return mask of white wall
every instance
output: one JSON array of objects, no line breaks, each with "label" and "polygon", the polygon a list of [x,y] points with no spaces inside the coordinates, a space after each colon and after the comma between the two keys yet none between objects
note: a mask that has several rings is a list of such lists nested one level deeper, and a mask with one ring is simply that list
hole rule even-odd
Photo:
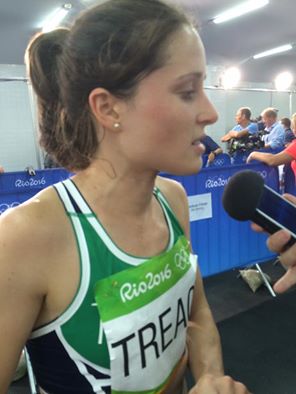
[{"label": "white wall", "polygon": [[36,146],[36,136],[34,122],[34,117],[32,110],[30,93],[25,78],[25,67],[20,65],[0,65],[0,158],[0,163],[4,168],[6,172],[23,170],[31,164],[35,169],[40,167],[39,151]]}]

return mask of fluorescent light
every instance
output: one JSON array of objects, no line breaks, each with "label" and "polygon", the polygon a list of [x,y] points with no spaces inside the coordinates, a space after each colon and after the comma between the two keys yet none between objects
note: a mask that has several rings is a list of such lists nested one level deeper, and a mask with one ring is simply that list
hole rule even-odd
[{"label": "fluorescent light", "polygon": [[72,7],[72,4],[68,3],[66,4],[65,4],[61,7],[57,8],[42,24],[42,31],[44,32],[48,32],[56,28],[65,17]]},{"label": "fluorescent light", "polygon": [[293,76],[290,72],[286,71],[279,74],[278,75],[275,80],[275,86],[278,91],[287,90],[291,85],[293,81]]},{"label": "fluorescent light", "polygon": [[253,56],[253,59],[257,59],[268,56],[276,54],[290,50],[293,48],[292,44],[287,44],[265,51],[260,53]]},{"label": "fluorescent light", "polygon": [[250,12],[260,8],[268,4],[270,0],[251,0],[240,4],[220,14],[213,19],[213,22],[217,24],[230,20]]},{"label": "fluorescent light", "polygon": [[226,69],[223,74],[221,78],[221,82],[224,89],[230,89],[238,85],[239,82],[241,78],[241,74],[240,70],[236,67],[231,67],[227,69]]}]

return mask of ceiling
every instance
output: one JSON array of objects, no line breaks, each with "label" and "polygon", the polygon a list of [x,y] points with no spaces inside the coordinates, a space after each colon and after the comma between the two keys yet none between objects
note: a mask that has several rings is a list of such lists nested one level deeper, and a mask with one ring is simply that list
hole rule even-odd
[{"label": "ceiling", "polygon": [[[217,25],[210,21],[213,17],[238,3],[238,0],[168,0],[183,5],[197,19],[201,34],[206,50],[208,64],[228,67],[236,65],[241,67],[243,81],[268,83],[274,80],[275,76],[280,72],[288,70],[294,74],[296,79],[296,47],[285,53],[256,60],[252,60],[252,55],[288,43],[296,43],[296,30],[295,26],[296,4],[295,0],[270,0],[269,4],[261,9],[229,22]],[[0,64],[23,64],[24,52],[29,39],[40,28],[40,24],[49,13],[66,2],[72,3],[72,8],[66,20],[70,23],[77,13],[92,1],[83,0],[0,0]],[[97,0],[98,3],[103,0]]]}]

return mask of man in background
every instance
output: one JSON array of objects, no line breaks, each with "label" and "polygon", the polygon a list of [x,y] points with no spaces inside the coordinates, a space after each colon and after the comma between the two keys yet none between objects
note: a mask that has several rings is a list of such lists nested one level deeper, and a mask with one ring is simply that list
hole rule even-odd
[{"label": "man in background", "polygon": [[238,109],[235,117],[236,123],[232,130],[225,134],[221,139],[222,142],[228,142],[228,150],[230,155],[234,154],[237,151],[249,151],[253,150],[257,142],[259,141],[258,136],[258,128],[257,123],[251,121],[251,111],[249,107],[242,107]]},{"label": "man in background", "polygon": [[284,148],[285,132],[284,128],[281,123],[277,119],[277,110],[269,107],[262,111],[262,119],[265,124],[265,130],[266,134],[263,136],[264,146],[265,149],[271,148],[272,150]]},{"label": "man in background", "polygon": [[291,120],[288,118],[285,117],[281,119],[281,123],[284,128],[285,133],[284,142],[284,146],[286,147],[296,138],[291,128]]}]

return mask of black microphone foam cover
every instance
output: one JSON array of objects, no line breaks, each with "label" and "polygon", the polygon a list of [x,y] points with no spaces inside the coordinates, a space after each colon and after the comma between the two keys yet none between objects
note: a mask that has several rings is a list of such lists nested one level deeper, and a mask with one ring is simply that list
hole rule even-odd
[{"label": "black microphone foam cover", "polygon": [[239,172],[232,176],[226,186],[223,193],[222,201],[225,211],[233,218],[237,220],[244,221],[253,219],[258,205],[264,189],[264,180],[258,173],[250,170],[246,170]]}]

